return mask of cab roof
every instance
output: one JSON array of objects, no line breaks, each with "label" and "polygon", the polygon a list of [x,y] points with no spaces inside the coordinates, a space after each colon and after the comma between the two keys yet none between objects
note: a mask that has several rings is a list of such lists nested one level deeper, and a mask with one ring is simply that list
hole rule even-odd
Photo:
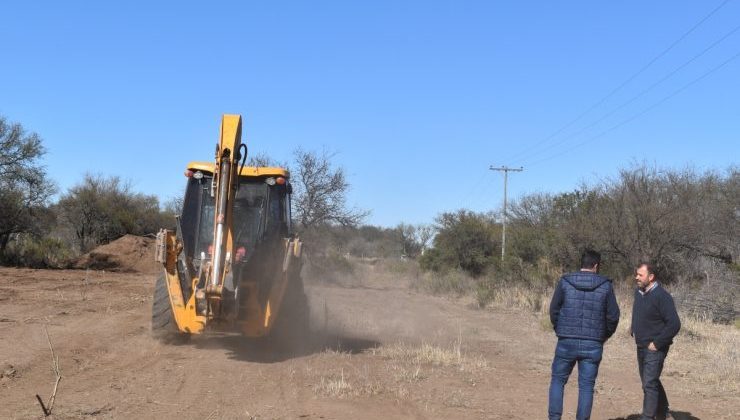
[{"label": "cab roof", "polygon": [[[289,173],[287,169],[276,167],[257,167],[243,166],[240,171],[240,176],[252,177],[271,176],[279,176],[289,178]],[[214,171],[214,163],[210,162],[190,162],[187,167],[188,170],[206,172],[212,174]]]}]

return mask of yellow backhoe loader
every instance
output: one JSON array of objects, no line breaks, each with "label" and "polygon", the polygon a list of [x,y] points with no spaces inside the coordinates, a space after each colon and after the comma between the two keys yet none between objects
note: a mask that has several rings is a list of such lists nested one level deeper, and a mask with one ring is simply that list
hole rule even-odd
[{"label": "yellow backhoe loader", "polygon": [[176,231],[161,229],[157,236],[155,260],[163,264],[163,273],[156,281],[152,313],[152,331],[159,335],[183,335],[200,334],[206,331],[239,332],[248,337],[263,337],[283,329],[301,332],[308,328],[308,307],[300,276],[302,243],[293,233],[291,223],[291,185],[288,171],[280,167],[245,167],[247,147],[241,143],[241,117],[237,115],[223,115],[214,163],[192,162],[186,168],[187,185],[181,212],[177,219]]}]

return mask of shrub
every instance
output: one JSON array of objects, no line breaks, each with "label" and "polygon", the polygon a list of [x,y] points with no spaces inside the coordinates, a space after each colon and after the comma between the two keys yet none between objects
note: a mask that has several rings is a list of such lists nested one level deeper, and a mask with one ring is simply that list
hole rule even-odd
[{"label": "shrub", "polygon": [[352,275],[354,271],[354,266],[346,257],[335,252],[323,256],[306,254],[304,269],[304,277],[309,280],[313,281],[333,283],[339,283],[347,277]]},{"label": "shrub", "polygon": [[504,261],[495,263],[486,275],[478,279],[475,294],[479,306],[484,307],[494,301],[508,305],[527,308],[537,312],[541,311],[544,304],[543,300],[561,275],[561,271],[544,258],[541,259],[534,264],[529,263],[517,258],[509,258]]},{"label": "shrub", "polygon": [[461,270],[451,270],[444,272],[438,272],[430,271],[424,273],[420,276],[412,283],[412,287],[434,294],[443,294],[464,295],[474,289],[476,282],[469,274]]},{"label": "shrub", "polygon": [[25,235],[15,239],[12,243],[6,250],[4,257],[4,262],[10,265],[34,268],[61,268],[66,267],[73,253],[69,246],[64,242],[56,238],[47,237],[37,238],[29,235]]},{"label": "shrub", "polygon": [[437,218],[437,234],[433,242],[434,247],[425,253],[420,260],[422,268],[440,273],[453,269],[460,269],[474,277],[481,276],[495,260],[500,248],[498,240],[498,227],[495,223],[492,215],[480,214],[465,210],[460,210],[454,213],[444,213]]}]

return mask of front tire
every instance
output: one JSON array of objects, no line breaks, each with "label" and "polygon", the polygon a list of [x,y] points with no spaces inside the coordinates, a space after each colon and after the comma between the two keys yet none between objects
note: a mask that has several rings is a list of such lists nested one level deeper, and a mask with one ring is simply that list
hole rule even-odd
[{"label": "front tire", "polygon": [[154,337],[165,342],[181,342],[185,341],[189,338],[189,334],[185,334],[179,331],[172,310],[164,273],[156,279],[152,307],[151,329]]}]

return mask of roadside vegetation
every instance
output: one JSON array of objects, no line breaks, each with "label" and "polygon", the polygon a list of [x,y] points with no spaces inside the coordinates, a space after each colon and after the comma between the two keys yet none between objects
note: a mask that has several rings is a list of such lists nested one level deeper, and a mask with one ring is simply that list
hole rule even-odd
[{"label": "roadside vegetation", "polygon": [[[392,228],[362,225],[369,211],[352,207],[345,200],[351,187],[343,169],[333,164],[331,152],[296,150],[291,162],[276,162],[264,153],[250,157],[250,165],[289,167],[292,175],[295,226],[306,244],[308,277],[328,282],[345,282],[360,270],[353,261],[384,265],[385,270],[374,270],[373,275],[386,271],[395,277],[408,279],[412,288],[435,294],[472,295],[480,307],[495,303],[542,311],[547,303],[546,297],[562,273],[575,267],[584,248],[598,249],[603,255],[602,272],[614,280],[618,289],[631,289],[633,266],[640,260],[655,261],[660,281],[673,288],[680,306],[691,315],[721,323],[737,323],[737,295],[740,282],[740,168],[733,167],[722,170],[667,169],[636,163],[613,176],[561,193],[532,193],[514,201],[509,212],[506,257],[501,259],[502,215],[498,212],[478,213],[465,209],[440,214],[433,223],[413,225],[404,223]],[[182,200],[175,197],[163,203],[158,197],[137,193],[129,182],[113,175],[88,174],[66,191],[59,191],[41,163],[46,151],[40,136],[0,117],[0,264],[34,267],[65,267],[76,257],[126,234],[153,235],[162,227],[172,228]]]},{"label": "roadside vegetation", "polygon": [[[289,167],[293,176],[295,225],[307,246],[303,277],[310,282],[348,286],[372,283],[461,299],[480,309],[488,307],[513,309],[537,318],[542,330],[549,332],[548,305],[554,286],[562,274],[576,268],[581,252],[588,247],[602,252],[602,273],[613,279],[623,315],[617,336],[624,344],[630,340],[626,329],[630,322],[634,265],[646,259],[656,263],[659,280],[672,291],[684,323],[667,374],[692,377],[698,392],[718,391],[728,393],[740,392],[740,318],[738,314],[740,270],[740,168],[700,171],[690,168],[672,169],[637,163],[621,170],[616,176],[591,182],[564,193],[532,193],[512,202],[507,225],[507,246],[505,258],[501,258],[502,215],[498,212],[478,213],[465,209],[440,214],[432,223],[389,227],[363,225],[369,211],[350,207],[345,200],[350,187],[343,168],[334,166],[331,153],[296,150],[291,162],[279,163],[262,154],[251,158],[250,165]],[[176,197],[162,203],[158,197],[136,192],[130,183],[116,176],[89,174],[66,191],[59,191],[41,163],[46,151],[39,136],[0,118],[0,265],[64,269],[83,253],[127,234],[143,236],[155,234],[159,228],[174,228],[174,219],[182,200]],[[374,355],[391,361],[399,383],[390,386],[401,398],[408,395],[409,384],[422,380],[431,366],[474,372],[486,370],[486,361],[463,353],[459,342],[449,347],[398,344],[373,349]],[[319,378],[315,393],[328,396],[373,395],[381,388],[367,373],[341,370]],[[621,350],[628,357],[629,348],[625,345]]]},{"label": "roadside vegetation", "polygon": [[[60,191],[43,166],[42,159],[46,153],[41,137],[35,133],[29,133],[20,123],[11,123],[0,115],[0,265],[40,268],[64,268],[72,265],[75,259],[93,249],[126,235],[153,236],[162,228],[175,229],[175,217],[180,211],[183,197],[173,197],[163,202],[159,197],[136,192],[130,182],[117,176],[88,173],[77,183],[65,191]],[[302,234],[315,239],[325,232],[327,226],[355,228],[368,215],[367,211],[351,207],[345,202],[349,186],[343,168],[334,166],[331,153],[296,149],[291,162],[276,162],[264,154],[250,157],[249,166],[282,166],[292,170],[293,198],[293,213],[296,225]]]}]

